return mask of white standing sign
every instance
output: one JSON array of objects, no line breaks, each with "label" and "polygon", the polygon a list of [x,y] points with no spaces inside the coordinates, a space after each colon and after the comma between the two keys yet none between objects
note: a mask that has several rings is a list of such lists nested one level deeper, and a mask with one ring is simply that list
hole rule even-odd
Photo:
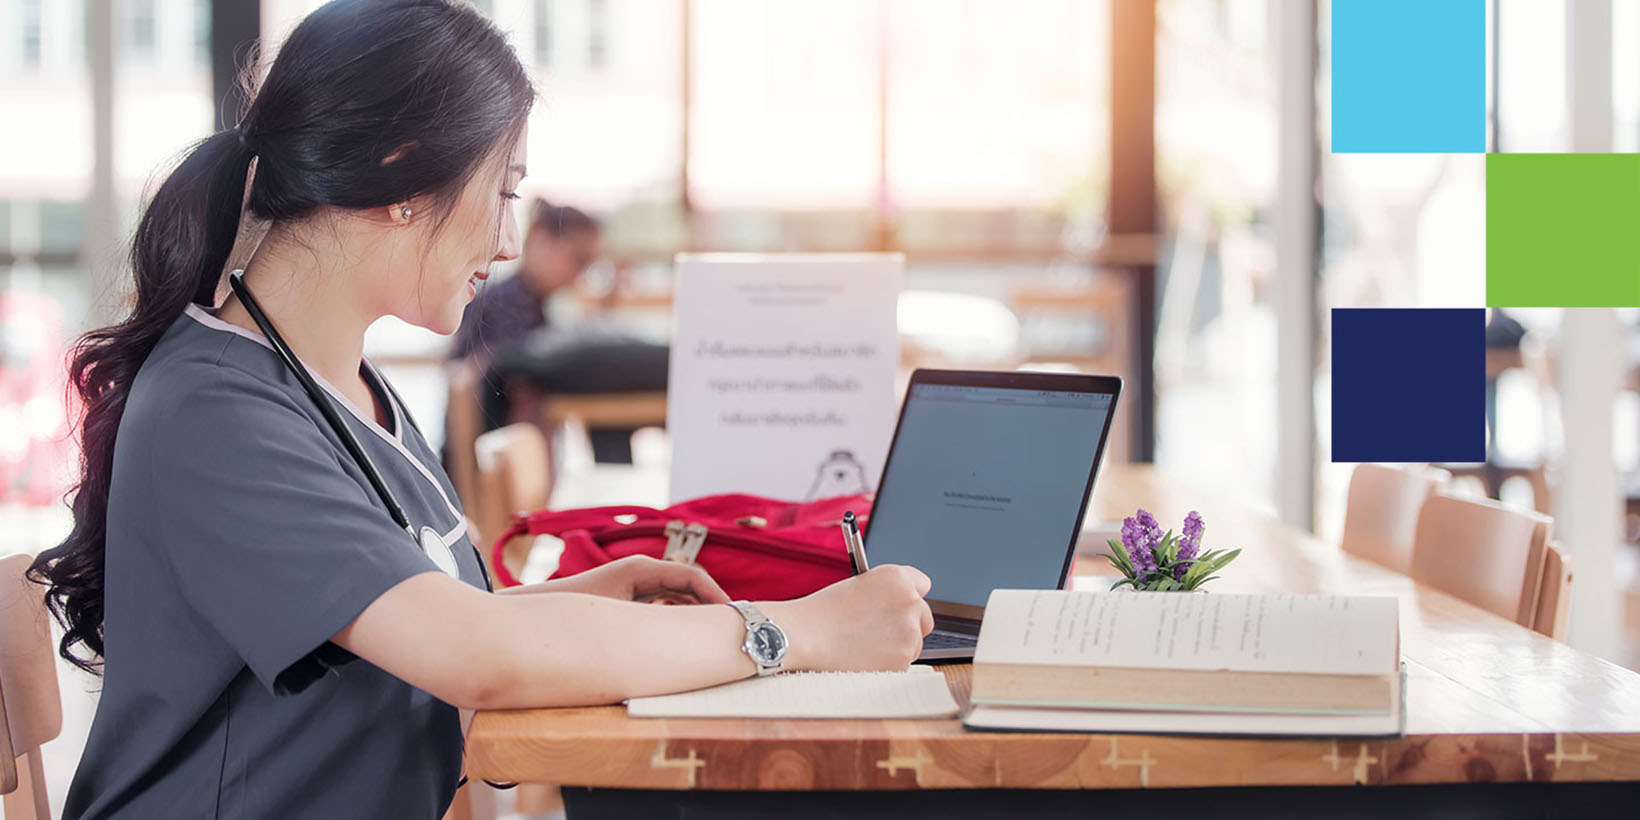
[{"label": "white standing sign", "polygon": [[905,271],[902,254],[681,254],[677,257],[667,425],[673,448],[669,497],[676,501],[717,493],[742,492],[798,500],[875,491],[895,424],[894,381],[899,355],[895,310]]}]

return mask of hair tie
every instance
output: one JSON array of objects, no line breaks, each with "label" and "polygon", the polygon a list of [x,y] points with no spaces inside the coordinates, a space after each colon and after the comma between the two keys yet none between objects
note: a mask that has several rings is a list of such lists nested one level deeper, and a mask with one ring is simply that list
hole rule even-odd
[{"label": "hair tie", "polygon": [[236,126],[234,130],[236,134],[238,144],[241,150],[249,150],[249,148],[246,134],[242,126]]}]

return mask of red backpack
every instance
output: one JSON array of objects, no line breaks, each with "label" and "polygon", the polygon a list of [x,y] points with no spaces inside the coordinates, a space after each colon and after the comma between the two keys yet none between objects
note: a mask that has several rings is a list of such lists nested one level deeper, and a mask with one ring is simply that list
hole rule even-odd
[{"label": "red backpack", "polygon": [[853,511],[863,524],[872,503],[869,495],[849,495],[807,502],[793,502],[740,494],[701,497],[663,509],[635,506],[614,506],[521,514],[494,544],[491,564],[503,587],[520,584],[501,561],[504,544],[516,536],[549,534],[563,539],[564,549],[553,578],[571,576],[628,555],[641,554],[700,565],[734,600],[785,600],[803,596],[850,576],[851,568],[839,525],[844,511]]}]

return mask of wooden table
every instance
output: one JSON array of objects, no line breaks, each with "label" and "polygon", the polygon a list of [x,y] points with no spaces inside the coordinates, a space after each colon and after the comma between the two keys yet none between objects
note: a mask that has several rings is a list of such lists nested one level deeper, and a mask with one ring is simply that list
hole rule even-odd
[{"label": "wooden table", "polygon": [[[1203,513],[1209,547],[1244,547],[1244,553],[1211,587],[1217,591],[1389,594],[1401,599],[1401,644],[1408,671],[1406,735],[1398,739],[1358,740],[968,732],[956,721],[866,721],[632,720],[620,706],[479,713],[467,743],[470,773],[491,780],[559,783],[599,790],[566,792],[571,805],[610,797],[603,789],[652,790],[633,817],[694,798],[730,811],[744,810],[754,797],[687,790],[877,790],[866,805],[902,805],[894,790],[1088,790],[1169,789],[1181,792],[1178,809],[1252,799],[1275,814],[1280,796],[1267,789],[1216,788],[1442,784],[1468,809],[1494,802],[1515,812],[1537,800],[1546,807],[1577,798],[1608,806],[1608,792],[1640,782],[1640,674],[1595,658],[1372,563],[1351,557],[1309,535],[1255,512],[1224,489],[1194,487],[1148,468],[1117,466],[1101,475],[1088,521],[1117,519],[1142,505],[1175,527],[1190,508]],[[1389,811],[1428,804],[1433,791],[1334,788],[1315,791],[1330,803]],[[943,667],[959,703],[967,705],[969,667],[961,664]],[[765,795],[769,807],[828,806],[831,799]],[[944,791],[951,807],[981,810],[988,796]],[[1109,572],[1102,559],[1080,559],[1077,572]],[[1134,809],[1153,812],[1161,794],[1141,795]],[[1461,784],[1508,782],[1528,785],[1478,790]],[[1098,577],[1078,575],[1079,588],[1107,587]],[[1111,808],[1122,801],[1107,791],[1098,807]],[[1005,805],[1017,811],[1022,793],[1009,793]],[[1592,784],[1580,790],[1540,784]],[[1321,797],[1311,797],[1301,807],[1313,811]]]}]

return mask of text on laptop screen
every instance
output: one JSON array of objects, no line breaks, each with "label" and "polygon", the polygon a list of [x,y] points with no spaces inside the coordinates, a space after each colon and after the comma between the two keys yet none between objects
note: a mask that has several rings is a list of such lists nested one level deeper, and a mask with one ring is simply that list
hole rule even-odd
[{"label": "text on laptop screen", "polygon": [[931,384],[913,384],[879,493],[881,502],[868,521],[865,545],[870,564],[903,563],[924,570],[932,580],[931,599],[983,607],[993,588],[1053,588],[1059,580],[1112,399],[1111,394]]}]

